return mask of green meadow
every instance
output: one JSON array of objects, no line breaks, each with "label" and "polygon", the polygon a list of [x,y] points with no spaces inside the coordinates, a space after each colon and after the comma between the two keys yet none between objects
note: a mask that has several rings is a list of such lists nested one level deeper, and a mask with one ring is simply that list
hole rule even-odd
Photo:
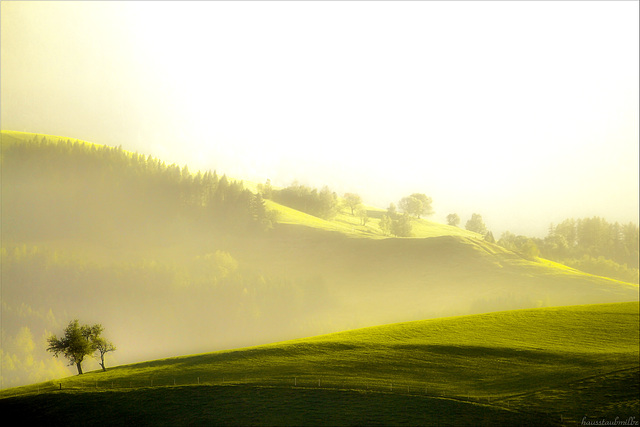
[{"label": "green meadow", "polygon": [[78,421],[91,424],[100,420],[109,425],[124,419],[137,425],[244,425],[376,424],[381,425],[501,425],[514,424],[571,425],[589,419],[638,417],[638,356],[638,303],[621,303],[519,310],[394,324],[235,350],[185,356],[114,367],[105,372],[95,371],[79,376],[3,391],[0,406],[13,414],[30,407],[42,409],[27,416],[35,421],[53,420],[55,424]]}]

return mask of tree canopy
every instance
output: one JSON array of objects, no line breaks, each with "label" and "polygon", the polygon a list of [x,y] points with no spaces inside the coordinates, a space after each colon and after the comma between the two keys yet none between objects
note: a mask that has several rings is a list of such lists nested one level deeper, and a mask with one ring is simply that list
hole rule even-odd
[{"label": "tree canopy", "polygon": [[391,221],[390,228],[390,232],[394,235],[398,237],[410,237],[413,235],[412,230],[411,219],[408,213],[406,213]]},{"label": "tree canopy", "polygon": [[113,344],[101,337],[104,328],[100,324],[92,325],[81,325],[76,318],[69,323],[64,332],[64,336],[59,338],[55,335],[51,335],[47,340],[49,345],[47,350],[53,353],[56,358],[60,355],[69,360],[69,364],[77,366],[78,375],[83,374],[82,367],[82,363],[86,356],[93,354],[97,350],[100,355],[100,364],[105,371],[104,357],[105,353],[116,350]]},{"label": "tree canopy", "polygon": [[90,327],[91,334],[90,339],[92,343],[94,351],[97,353],[95,356],[103,370],[106,371],[105,360],[105,354],[116,350],[115,345],[101,336],[104,329],[101,324],[97,324]]},{"label": "tree canopy", "polygon": [[432,215],[434,212],[432,206],[432,199],[424,194],[420,193],[414,193],[409,196],[402,198],[399,202],[399,207],[401,211],[405,213],[419,218],[424,215]]},{"label": "tree canopy", "polygon": [[478,233],[484,236],[487,232],[487,229],[485,225],[481,215],[477,213],[473,213],[470,219],[466,222],[465,226],[466,230]]},{"label": "tree canopy", "polygon": [[345,193],[343,197],[345,206],[349,207],[351,210],[351,214],[354,215],[358,207],[362,204],[362,200],[360,196],[358,194],[352,193]]},{"label": "tree canopy", "polygon": [[455,226],[459,226],[460,222],[460,218],[457,213],[452,213],[448,215],[447,216],[447,221],[448,225]]},{"label": "tree canopy", "polygon": [[290,186],[279,190],[272,189],[272,200],[298,210],[323,219],[331,219],[336,216],[338,209],[338,198],[336,193],[331,191],[326,185],[319,191],[315,188],[311,188],[294,181]]}]

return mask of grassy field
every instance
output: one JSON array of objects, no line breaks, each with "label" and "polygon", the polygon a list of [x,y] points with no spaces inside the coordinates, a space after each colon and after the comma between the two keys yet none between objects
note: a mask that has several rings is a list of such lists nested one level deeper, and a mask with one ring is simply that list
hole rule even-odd
[{"label": "grassy field", "polygon": [[52,382],[7,390],[0,393],[2,413],[30,410],[33,416],[77,423],[83,419],[106,420],[107,425],[124,418],[138,425],[213,424],[311,425],[316,424],[341,425],[359,424],[478,425],[579,424],[582,419],[637,417],[640,410],[638,396],[639,351],[637,302],[507,311],[387,325],[242,349],[172,358],[118,367]]}]

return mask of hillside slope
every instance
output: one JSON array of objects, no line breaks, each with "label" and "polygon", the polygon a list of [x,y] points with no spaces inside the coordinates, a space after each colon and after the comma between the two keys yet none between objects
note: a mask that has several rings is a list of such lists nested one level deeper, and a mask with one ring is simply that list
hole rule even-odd
[{"label": "hillside slope", "polygon": [[[368,423],[443,425],[501,425],[514,423],[574,424],[583,419],[620,418],[637,417],[640,410],[638,398],[639,350],[638,340],[639,308],[637,302],[521,310],[411,322],[362,329],[242,349],[159,360],[119,367],[64,379],[53,384],[42,384],[1,392],[0,397],[34,393],[20,401],[0,399],[0,405],[40,405],[48,399],[87,400],[86,394],[100,396],[107,387],[112,399],[123,399],[140,394],[136,411],[148,413],[162,424],[163,408],[146,399],[145,394],[161,401],[184,402],[187,412],[172,404],[168,420],[182,415],[188,424],[213,422],[224,418],[226,423],[237,424],[249,414],[256,419],[266,415],[267,424],[333,424],[352,424],[367,413],[372,416]],[[55,397],[58,393],[40,394],[55,387],[66,391],[66,397]],[[295,401],[284,414],[276,409],[287,400]],[[198,397],[215,393],[218,400],[203,400]],[[318,413],[339,418],[316,418]],[[442,410],[447,410],[452,418],[443,417]],[[89,414],[100,409],[89,405]],[[385,409],[386,415],[375,408],[379,405]],[[247,406],[237,402],[256,402]],[[350,403],[340,406],[340,399]]]},{"label": "hillside slope", "polygon": [[249,242],[240,240],[230,245],[231,250],[242,261],[269,273],[291,277],[310,276],[316,277],[328,286],[332,295],[337,296],[343,308],[342,313],[333,313],[333,319],[341,316],[345,319],[367,319],[362,323],[352,323],[351,327],[468,313],[477,313],[518,308],[605,302],[638,301],[638,286],[587,274],[545,260],[529,261],[512,252],[479,239],[457,236],[442,236],[424,239],[414,238],[361,239],[348,237],[343,234],[304,227],[283,225],[268,237]]},{"label": "hillside slope", "polygon": [[[2,131],[2,306],[5,360],[13,361],[2,373],[2,387],[28,383],[70,373],[63,365],[44,352],[44,335],[61,330],[71,318],[104,324],[108,337],[119,347],[112,362],[124,363],[172,355],[246,346],[367,326],[438,317],[520,308],[610,302],[638,301],[638,286],[587,274],[542,260],[530,261],[457,228],[422,220],[419,228],[425,237],[389,238],[376,233],[374,225],[361,226],[348,214],[341,214],[333,221],[325,221],[267,201],[264,206],[280,211],[280,221],[269,230],[258,227],[260,214],[252,193],[225,176],[189,172],[187,168],[164,164],[147,156],[59,137],[37,135]],[[35,360],[27,367],[21,360]]]}]

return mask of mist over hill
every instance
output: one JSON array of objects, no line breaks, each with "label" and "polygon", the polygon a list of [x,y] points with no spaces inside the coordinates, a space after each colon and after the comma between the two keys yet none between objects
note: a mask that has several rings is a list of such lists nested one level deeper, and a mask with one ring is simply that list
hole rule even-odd
[{"label": "mist over hill", "polygon": [[2,309],[3,359],[2,388],[70,374],[64,363],[44,352],[46,335],[58,332],[72,318],[104,324],[106,335],[119,347],[107,363],[114,364],[259,344],[366,326],[452,315],[534,307],[638,300],[638,287],[618,280],[595,276],[542,259],[528,260],[516,253],[486,241],[474,233],[431,222],[420,222],[425,237],[406,238],[386,237],[376,232],[378,218],[363,226],[316,218],[271,201],[265,202],[259,193],[219,172],[190,172],[186,166],[168,165],[150,156],[64,138],[2,131]]}]

